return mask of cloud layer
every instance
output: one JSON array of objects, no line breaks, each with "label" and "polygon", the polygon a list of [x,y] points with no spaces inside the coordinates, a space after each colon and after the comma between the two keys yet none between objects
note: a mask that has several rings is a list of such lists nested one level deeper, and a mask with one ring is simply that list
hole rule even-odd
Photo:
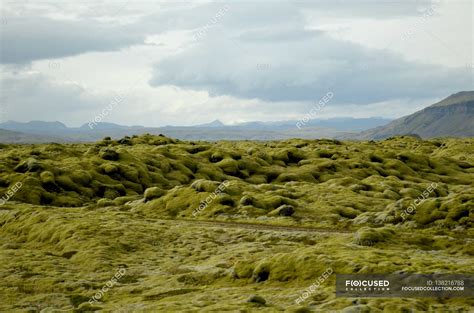
[{"label": "cloud layer", "polygon": [[319,116],[374,116],[397,117],[414,111],[454,92],[473,89],[472,60],[464,60],[465,55],[472,56],[472,17],[464,13],[471,9],[473,3],[423,0],[402,2],[366,0],[346,0],[227,2],[193,1],[124,2],[11,2],[6,4],[2,13],[0,69],[2,119],[29,120],[35,119],[58,120],[75,125],[89,122],[118,91],[134,86],[122,105],[107,117],[107,122],[154,125],[203,123],[218,118],[228,122],[238,121],[295,119],[309,111],[315,103],[328,92],[334,92],[334,97]]},{"label": "cloud layer", "polygon": [[143,42],[145,35],[129,31],[124,27],[110,27],[94,21],[88,20],[71,21],[67,20],[54,20],[49,18],[32,16],[27,18],[23,17],[8,18],[5,26],[1,28],[0,34],[1,40],[1,62],[9,64],[28,63],[35,60],[59,58],[94,51],[111,51],[135,44],[139,44]]},{"label": "cloud layer", "polygon": [[313,101],[330,91],[334,92],[337,101],[342,104],[347,103],[363,104],[384,101],[398,97],[421,98],[450,93],[458,89],[470,88],[470,73],[463,69],[450,69],[442,66],[428,65],[406,61],[399,55],[386,51],[366,48],[353,43],[336,40],[321,32],[294,29],[273,31],[269,30],[254,30],[246,32],[235,38],[225,38],[225,31],[216,29],[204,39],[196,43],[189,49],[163,60],[155,66],[151,84],[156,86],[165,85],[173,85],[191,89],[208,91],[213,95],[229,95],[239,98],[251,99],[256,98],[267,101]]}]

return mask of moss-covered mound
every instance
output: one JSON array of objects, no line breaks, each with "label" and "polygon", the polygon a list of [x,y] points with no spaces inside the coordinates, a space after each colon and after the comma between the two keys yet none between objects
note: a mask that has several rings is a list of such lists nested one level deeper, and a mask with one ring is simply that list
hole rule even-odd
[{"label": "moss-covered mound", "polygon": [[[474,139],[437,139],[425,141],[412,137],[398,137],[376,142],[342,142],[331,140],[293,140],[269,142],[184,142],[161,136],[144,135],[112,140],[108,138],[94,144],[0,145],[0,312],[89,312],[99,310],[106,312],[418,312],[468,312],[474,305],[470,298],[440,299],[355,299],[335,298],[334,273],[473,273],[474,167]],[[300,303],[295,301],[324,274],[333,273]]]},{"label": "moss-covered mound", "polygon": [[[410,136],[390,138],[379,142],[344,142],[329,140],[291,140],[275,142],[183,142],[161,136],[143,135],[114,141],[107,138],[95,144],[3,145],[0,154],[0,194],[5,194],[20,181],[24,187],[7,199],[31,204],[69,207],[93,205],[100,201],[100,206],[134,203],[134,209],[151,216],[215,217],[243,219],[265,217],[280,223],[300,222],[342,226],[353,225],[380,226],[388,223],[423,227],[437,225],[466,228],[472,226],[474,201],[474,139],[439,139],[424,141]],[[284,205],[292,206],[291,213],[280,214],[277,209]],[[216,194],[216,190],[225,180],[231,183]],[[144,202],[134,202],[142,197]]]}]

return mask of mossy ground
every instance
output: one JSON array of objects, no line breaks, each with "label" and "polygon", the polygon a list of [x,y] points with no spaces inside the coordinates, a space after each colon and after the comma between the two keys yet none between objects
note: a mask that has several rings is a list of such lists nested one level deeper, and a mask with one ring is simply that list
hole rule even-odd
[{"label": "mossy ground", "polygon": [[[6,194],[11,186],[21,181],[23,186],[0,210],[0,311],[52,312],[56,309],[83,311],[97,310],[131,312],[233,311],[254,312],[294,311],[305,308],[315,311],[370,310],[375,312],[426,311],[469,311],[474,304],[472,299],[351,299],[335,298],[334,274],[301,306],[294,302],[328,267],[336,273],[391,273],[399,271],[419,273],[474,273],[473,229],[474,203],[474,139],[440,139],[424,141],[411,137],[399,137],[377,142],[341,142],[329,140],[294,140],[274,142],[183,142],[157,136],[142,136],[120,141],[105,140],[96,144],[58,145],[3,145],[0,151],[0,195]],[[87,303],[121,268],[126,268],[126,274],[92,308]],[[434,182],[438,186],[410,215],[400,216]],[[295,211],[290,217],[274,214],[280,206],[291,206]],[[266,299],[266,305],[246,301],[254,294]],[[283,225],[287,227],[264,228],[254,224]],[[229,184],[218,194],[214,191],[226,180]],[[333,231],[311,231],[300,227],[321,228]],[[235,224],[212,224],[200,222],[211,220]],[[209,198],[208,203],[193,217],[193,213]]]}]

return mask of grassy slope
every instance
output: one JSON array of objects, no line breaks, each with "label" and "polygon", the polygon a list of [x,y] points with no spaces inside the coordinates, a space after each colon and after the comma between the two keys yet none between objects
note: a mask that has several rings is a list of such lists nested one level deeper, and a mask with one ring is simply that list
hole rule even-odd
[{"label": "grassy slope", "polygon": [[[334,274],[301,307],[293,302],[330,266],[336,273],[441,272],[474,272],[472,230],[474,199],[474,139],[442,139],[423,141],[410,137],[394,138],[379,142],[352,142],[296,140],[280,142],[179,142],[164,137],[142,136],[121,142],[107,141],[86,145],[3,145],[0,154],[0,194],[5,194],[10,187],[21,180],[23,186],[13,199],[0,208],[0,294],[4,300],[0,304],[0,311],[73,307],[80,312],[90,310],[87,301],[123,266],[127,272],[93,309],[135,311],[218,311],[231,310],[291,311],[303,308],[326,311],[369,307],[390,312],[404,308],[423,310],[469,309],[474,303],[467,299],[438,300],[432,299],[335,299],[334,294]],[[318,232],[252,227],[227,227],[179,221],[182,219],[210,220],[340,229],[340,233]],[[440,186],[406,221],[399,216],[434,181]],[[194,219],[192,212],[224,180],[230,181],[230,186]],[[292,217],[279,216],[274,212],[280,205],[291,205],[296,210]],[[247,303],[246,298],[257,293],[267,300],[267,306]],[[261,272],[269,272],[268,281],[255,282]]]}]

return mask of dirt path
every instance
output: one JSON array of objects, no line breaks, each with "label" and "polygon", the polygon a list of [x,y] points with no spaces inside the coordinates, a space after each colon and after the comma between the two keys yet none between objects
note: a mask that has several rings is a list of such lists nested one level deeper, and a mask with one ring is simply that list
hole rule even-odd
[{"label": "dirt path", "polygon": [[[271,231],[294,232],[330,233],[354,233],[353,231],[331,228],[296,226],[273,225],[260,223],[247,223],[243,222],[221,221],[205,220],[191,219],[165,219],[161,218],[153,219],[147,219],[149,222],[157,222],[161,221],[166,222],[181,223],[189,225],[198,226],[209,227],[232,228],[249,229],[261,231]],[[87,209],[87,207],[60,207],[60,209],[65,210],[69,209],[72,210],[76,210]],[[39,208],[44,209],[45,207],[54,208],[49,206],[31,205],[21,203],[22,205],[26,205],[32,208]],[[11,200],[10,205],[19,204],[16,202]]]},{"label": "dirt path", "polygon": [[334,229],[326,228],[320,228],[297,226],[267,225],[269,224],[249,223],[237,222],[217,221],[195,220],[189,219],[158,219],[155,221],[162,221],[186,224],[196,226],[212,227],[229,228],[234,228],[249,229],[261,231],[271,231],[294,232],[302,232],[325,233],[344,233],[349,234],[354,232],[347,230]]}]

